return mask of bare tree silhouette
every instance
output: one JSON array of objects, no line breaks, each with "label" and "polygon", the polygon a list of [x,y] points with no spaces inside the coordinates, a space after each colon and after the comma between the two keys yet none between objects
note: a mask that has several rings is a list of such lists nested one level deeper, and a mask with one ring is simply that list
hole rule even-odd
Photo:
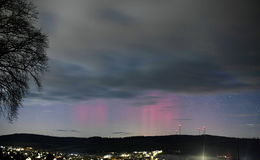
[{"label": "bare tree silhouette", "polygon": [[30,80],[34,81],[36,85],[40,88],[41,84],[40,79],[41,74],[47,70],[47,61],[48,59],[46,55],[45,50],[47,47],[47,36],[41,33],[40,27],[37,27],[38,14],[35,7],[31,1],[27,0],[0,0],[0,114],[11,121],[17,117],[17,111],[21,103],[23,98],[29,89],[29,82]]}]

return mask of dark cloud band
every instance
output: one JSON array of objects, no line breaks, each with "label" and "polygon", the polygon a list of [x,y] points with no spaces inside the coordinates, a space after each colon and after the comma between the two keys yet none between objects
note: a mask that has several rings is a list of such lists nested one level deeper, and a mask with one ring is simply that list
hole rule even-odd
[{"label": "dark cloud band", "polygon": [[[260,39],[260,25],[258,20],[260,15],[259,2],[251,0],[247,1],[208,1],[200,0],[195,2],[187,0],[181,1],[137,1],[121,2],[117,1],[101,2],[80,0],[72,3],[68,1],[56,0],[39,2],[41,16],[44,17],[41,22],[45,26],[52,28],[50,34],[50,73],[46,74],[44,92],[41,97],[49,100],[60,99],[85,100],[91,98],[132,98],[140,95],[143,91],[156,90],[178,93],[195,93],[236,92],[243,90],[254,90],[260,88],[260,49],[259,45]],[[51,22],[55,19],[55,23]]]}]

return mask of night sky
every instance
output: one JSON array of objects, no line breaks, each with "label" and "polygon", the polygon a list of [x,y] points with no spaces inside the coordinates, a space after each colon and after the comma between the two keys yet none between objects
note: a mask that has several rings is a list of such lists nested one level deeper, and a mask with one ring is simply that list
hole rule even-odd
[{"label": "night sky", "polygon": [[49,58],[49,72],[45,73],[42,78],[43,87],[39,92],[32,83],[30,92],[25,98],[17,120],[11,123],[3,118],[0,119],[0,135],[15,133],[31,133],[58,136],[65,136],[88,137],[92,136],[119,137],[142,135],[164,135],[175,134],[179,124],[182,124],[182,134],[188,134],[197,135],[199,127],[206,126],[206,134],[237,137],[260,137],[260,8],[259,2],[251,0],[158,0],[71,0],[34,0],[39,12],[39,25],[49,37],[49,47],[47,51]]}]

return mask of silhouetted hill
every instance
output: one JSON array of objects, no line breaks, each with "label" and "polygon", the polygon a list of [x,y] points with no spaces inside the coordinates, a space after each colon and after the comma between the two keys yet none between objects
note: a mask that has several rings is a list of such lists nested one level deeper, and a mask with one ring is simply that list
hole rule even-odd
[{"label": "silhouetted hill", "polygon": [[92,153],[117,152],[140,151],[149,150],[153,150],[162,149],[165,153],[176,154],[183,154],[196,155],[201,154],[204,145],[206,154],[216,155],[219,154],[231,153],[233,155],[237,155],[238,149],[241,156],[245,155],[247,156],[260,157],[259,149],[260,147],[260,139],[241,139],[224,137],[205,135],[198,136],[182,135],[156,136],[149,136],[145,137],[141,136],[134,137],[116,138],[104,138],[98,137],[84,138],[62,137],[55,137],[39,135],[27,134],[14,134],[12,135],[8,135],[0,136],[0,145],[9,146],[30,146],[41,150],[60,151],[65,152]]}]

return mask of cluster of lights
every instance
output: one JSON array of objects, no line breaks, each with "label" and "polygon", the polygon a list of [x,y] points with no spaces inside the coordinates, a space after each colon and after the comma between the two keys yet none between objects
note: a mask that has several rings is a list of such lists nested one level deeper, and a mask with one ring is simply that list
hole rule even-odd
[{"label": "cluster of lights", "polygon": [[102,159],[99,160],[110,159],[115,160],[132,159],[139,159],[154,160],[158,160],[157,155],[162,153],[162,150],[156,150],[154,151],[149,151],[151,152],[145,151],[135,151],[131,153],[120,153],[122,154],[111,152],[110,154],[104,155]]},{"label": "cluster of lights", "polygon": [[232,157],[230,153],[228,153],[226,154],[217,156],[219,159],[230,160],[232,159]]},{"label": "cluster of lights", "polygon": [[56,152],[52,154],[50,152],[40,151],[36,150],[31,147],[24,147],[26,148],[18,147],[20,148],[12,147],[8,147],[0,146],[0,147],[2,150],[3,156],[7,157],[12,160],[16,158],[13,157],[18,154],[18,153],[23,156],[24,156],[26,160],[45,160],[48,155],[51,154],[54,158],[54,160],[83,160],[83,157],[79,157],[79,155],[77,154],[65,154],[60,152]]},{"label": "cluster of lights", "polygon": [[29,147],[22,148],[22,147],[17,148],[13,147],[8,147],[0,146],[1,150],[2,148],[3,155],[8,157],[12,160],[15,160],[14,155],[20,154],[24,156],[26,160],[46,160],[46,157],[51,154],[53,156],[53,160],[124,160],[129,159],[158,160],[157,155],[162,153],[162,150],[148,151],[137,151],[129,153],[118,153],[112,152],[108,154],[104,155],[83,155],[75,153],[66,154],[64,153],[58,152],[52,153],[43,151],[39,151]]},{"label": "cluster of lights", "polygon": [[[94,154],[96,155],[83,154],[73,153],[67,154],[59,152],[52,153],[43,151],[39,151],[34,149],[30,147],[10,147],[0,146],[0,148],[2,151],[3,155],[8,157],[11,160],[15,160],[15,155],[19,154],[25,157],[25,160],[46,160],[47,155],[51,155],[53,156],[53,160],[128,160],[132,159],[145,160],[161,160],[168,159],[164,157],[166,156],[158,156],[158,155],[163,153],[163,151],[161,150],[149,151],[141,151],[127,152],[121,153],[111,152],[108,154]],[[231,160],[232,158],[231,154],[229,153],[222,155],[218,155],[216,158],[223,160]],[[194,157],[195,159],[206,160],[210,158],[206,156],[204,152],[203,152],[201,156],[198,157]]]}]

